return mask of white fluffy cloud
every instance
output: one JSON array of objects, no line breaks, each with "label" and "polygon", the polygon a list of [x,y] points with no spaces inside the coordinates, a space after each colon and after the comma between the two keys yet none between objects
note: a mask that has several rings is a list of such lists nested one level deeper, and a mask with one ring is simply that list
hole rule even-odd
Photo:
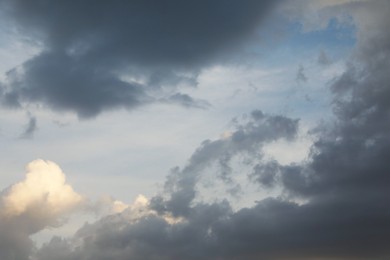
[{"label": "white fluffy cloud", "polygon": [[33,248],[33,244],[30,238],[30,236],[46,228],[59,226],[63,221],[66,216],[82,207],[84,200],[82,196],[74,191],[72,187],[66,183],[66,179],[64,174],[58,165],[53,162],[41,160],[35,160],[28,164],[26,168],[26,175],[24,179],[1,192],[0,203],[0,259],[28,259],[30,253]]},{"label": "white fluffy cloud", "polygon": [[[37,214],[54,219],[61,216],[65,213],[69,213],[80,205],[83,200],[81,195],[77,194],[70,185],[66,183],[65,175],[57,164],[53,162],[40,160],[36,160],[29,163],[26,168],[27,173],[24,180],[13,185],[9,189],[3,193],[2,202],[1,214],[6,217],[12,217],[19,216],[23,214]],[[37,208],[39,208],[40,212],[35,212]]]}]

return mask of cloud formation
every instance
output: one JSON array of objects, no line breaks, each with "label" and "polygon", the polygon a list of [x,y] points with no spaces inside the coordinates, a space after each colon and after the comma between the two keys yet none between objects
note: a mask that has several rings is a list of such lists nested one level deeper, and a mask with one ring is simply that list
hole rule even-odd
[{"label": "cloud formation", "polygon": [[30,114],[28,114],[29,120],[26,126],[24,131],[23,132],[19,137],[25,139],[32,138],[34,134],[37,129],[37,121],[36,117]]},{"label": "cloud formation", "polygon": [[214,141],[208,140],[203,141],[202,145],[193,153],[187,165],[182,169],[174,168],[171,173],[167,178],[165,185],[165,189],[169,196],[168,200],[164,201],[162,197],[157,196],[152,201],[152,206],[158,211],[167,211],[179,216],[190,214],[190,206],[196,195],[196,186],[203,171],[214,164],[217,164],[219,171],[216,177],[223,181],[228,187],[228,191],[234,194],[240,190],[239,184],[235,183],[232,178],[231,167],[231,162],[236,155],[243,155],[260,161],[262,157],[262,147],[268,143],[280,139],[292,140],[296,136],[298,128],[298,120],[295,120],[281,116],[268,115],[259,110],[256,110],[251,113],[247,122],[237,125],[235,130],[228,135]]},{"label": "cloud formation", "polygon": [[[21,107],[31,103],[39,103],[55,110],[76,112],[81,119],[93,117],[106,110],[121,108],[131,109],[140,105],[156,101],[150,90],[157,91],[163,84],[173,88],[179,83],[196,84],[196,76],[202,68],[218,60],[220,56],[238,48],[253,32],[275,1],[257,1],[251,0],[239,1],[171,1],[167,2],[155,1],[92,1],[88,0],[73,2],[29,1],[2,1],[1,7],[22,33],[39,42],[42,47],[41,52],[7,75],[7,83],[2,92],[2,104],[13,107]],[[183,104],[182,94],[177,94],[166,100]],[[183,105],[188,106],[188,97]]]},{"label": "cloud formation", "polygon": [[389,81],[390,55],[388,31],[390,5],[385,1],[377,1],[368,3],[343,1],[337,8],[353,8],[351,13],[358,30],[358,43],[348,69],[331,84],[335,122],[318,126],[315,132],[316,138],[308,160],[300,163],[283,165],[275,161],[257,161],[248,177],[263,187],[279,187],[284,196],[265,199],[257,202],[255,206],[234,211],[226,200],[221,202],[194,202],[196,184],[202,171],[216,161],[221,167],[221,177],[229,177],[228,162],[236,153],[247,152],[253,155],[268,141],[294,136],[298,122],[288,118],[271,116],[255,111],[248,122],[237,126],[237,130],[215,141],[206,141],[197,149],[183,169],[176,169],[167,179],[168,199],[156,196],[151,206],[162,205],[160,211],[184,216],[184,221],[171,224],[158,215],[143,217],[133,224],[126,221],[123,214],[111,216],[81,228],[74,238],[80,246],[75,248],[71,241],[55,238],[37,253],[38,259],[52,259],[60,255],[65,259],[219,259],[307,259],[320,258],[363,259],[388,258],[390,254],[387,242],[390,237],[389,176],[387,163],[390,152],[390,140],[388,136],[390,128]]},{"label": "cloud formation", "polygon": [[[318,1],[316,6],[328,16],[332,10],[334,17],[347,10],[356,27],[357,44],[345,71],[329,84],[333,99],[334,119],[313,129],[314,140],[308,160],[298,163],[282,164],[275,160],[265,160],[262,152],[265,144],[281,139],[293,140],[299,129],[298,120],[284,116],[270,115],[255,109],[243,122],[236,121],[234,129],[215,140],[206,140],[194,151],[184,168],[174,168],[167,177],[164,193],[156,195],[149,201],[141,196],[131,207],[117,202],[117,213],[105,217],[91,224],[85,224],[72,238],[66,239],[56,237],[31,254],[31,241],[25,235],[57,221],[46,221],[31,231],[8,229],[8,225],[1,225],[0,250],[2,259],[26,259],[29,255],[33,260],[68,259],[102,260],[107,259],[329,259],[389,259],[390,221],[389,190],[390,180],[388,161],[390,153],[390,84],[390,35],[388,31],[390,4],[386,1],[345,1]],[[22,182],[3,192],[1,210],[5,216],[26,216],[30,228],[30,216],[34,216],[36,205],[48,209],[43,212],[48,220],[56,220],[60,215],[69,211],[69,198],[77,198],[64,182],[61,174],[56,174],[53,199],[61,206],[59,211],[43,194],[51,191],[47,185],[28,177]],[[212,202],[197,200],[199,179],[217,168],[215,175],[226,184],[228,188],[236,188],[234,180],[233,159],[241,155],[253,159],[248,162],[250,172],[240,174],[263,189],[274,189],[280,191],[278,196],[258,200],[254,206],[235,210],[227,199]],[[52,169],[47,163],[39,161],[37,166]],[[9,198],[16,197],[25,203],[13,203]],[[34,188],[24,188],[29,183],[34,183]],[[27,191],[34,196],[22,195]],[[64,200],[60,194],[68,194]],[[53,171],[58,173],[58,168],[54,167]]]},{"label": "cloud formation", "polygon": [[1,192],[0,211],[0,253],[1,259],[28,259],[29,255],[33,247],[33,243],[29,238],[29,236],[45,228],[59,226],[66,216],[78,209],[82,206],[84,200],[81,195],[75,192],[70,185],[66,183],[65,176],[59,167],[54,162],[40,160],[36,160],[27,165],[25,179],[9,187]]}]

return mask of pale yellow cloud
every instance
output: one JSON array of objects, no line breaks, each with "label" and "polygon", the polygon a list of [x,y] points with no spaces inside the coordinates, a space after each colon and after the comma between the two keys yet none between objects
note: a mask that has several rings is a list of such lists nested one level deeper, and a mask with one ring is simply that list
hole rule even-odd
[{"label": "pale yellow cloud", "polygon": [[148,198],[141,194],[139,194],[132,203],[128,205],[120,201],[116,200],[112,200],[112,213],[121,213],[124,218],[130,223],[134,223],[143,218],[151,215],[155,216],[159,216],[163,218],[168,224],[173,224],[184,221],[184,219],[180,217],[173,217],[170,213],[166,213],[162,215],[158,214],[157,212],[150,208],[150,202]]},{"label": "pale yellow cloud", "polygon": [[23,214],[32,214],[37,217],[40,216],[46,218],[57,218],[72,211],[83,203],[83,197],[75,192],[71,186],[66,183],[65,175],[57,164],[50,161],[36,160],[29,163],[26,168],[26,174],[25,179],[13,185],[7,190],[3,192],[0,212],[3,217],[11,218],[19,216]]}]

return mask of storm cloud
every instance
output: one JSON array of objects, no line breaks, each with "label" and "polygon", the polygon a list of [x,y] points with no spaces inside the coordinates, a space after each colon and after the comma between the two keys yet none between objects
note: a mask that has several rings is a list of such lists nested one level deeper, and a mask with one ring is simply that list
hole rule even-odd
[{"label": "storm cloud", "polygon": [[[337,0],[333,1],[300,1],[302,12],[315,6],[323,15],[323,24],[347,11],[355,26],[357,43],[343,71],[328,83],[332,98],[333,117],[309,130],[313,141],[308,158],[303,161],[283,164],[275,158],[265,158],[264,147],[268,144],[282,140],[293,142],[300,131],[300,120],[283,115],[277,115],[254,110],[241,120],[233,120],[233,127],[219,138],[204,140],[189,158],[183,168],[175,167],[166,178],[162,191],[149,199],[140,196],[134,205],[117,204],[117,210],[93,223],[86,223],[70,238],[55,237],[34,252],[29,236],[39,230],[56,224],[59,217],[74,210],[80,201],[79,195],[68,185],[58,167],[49,162],[37,161],[31,166],[55,168],[54,183],[46,175],[31,182],[30,177],[2,192],[0,210],[0,256],[5,259],[61,260],[148,259],[386,259],[390,257],[388,242],[390,238],[390,175],[388,161],[390,157],[390,35],[388,31],[390,6],[388,1],[361,1]],[[164,33],[155,38],[147,33],[133,34],[134,27],[130,27],[131,35],[148,36],[160,43],[161,49],[145,46],[145,53],[133,53],[133,47],[125,51],[117,41],[114,21],[106,30],[99,30],[89,37],[101,37],[99,31],[113,36],[112,40],[104,34],[102,38],[111,44],[97,46],[78,42],[84,34],[106,17],[98,12],[105,5],[102,1],[89,13],[99,16],[91,24],[77,23],[81,16],[77,11],[71,24],[82,25],[74,31],[65,23],[58,27],[65,18],[52,16],[49,23],[45,15],[38,15],[45,4],[41,6],[16,1],[9,8],[25,27],[30,24],[45,41],[45,51],[26,63],[23,78],[16,73],[12,82],[15,105],[25,102],[43,102],[41,98],[47,98],[46,104],[54,108],[76,111],[80,116],[90,117],[106,109],[125,106],[120,102],[130,102],[128,108],[138,102],[153,102],[146,92],[149,84],[141,81],[130,83],[118,77],[119,63],[134,68],[132,60],[145,66],[145,75],[153,72],[152,67],[167,66],[174,71],[181,66],[193,69],[210,62],[209,57],[217,54],[222,46],[229,47],[212,36],[207,44],[195,39],[195,53],[199,52],[199,57],[186,52],[186,42],[176,27],[171,28],[180,45],[178,51],[186,54],[169,57],[170,45],[164,45],[164,36],[168,27],[145,18],[140,10],[151,11],[145,2],[122,6],[115,2],[119,20],[127,17],[120,12],[129,13],[133,7],[141,16],[128,18],[147,23],[148,29],[156,26]],[[71,75],[81,77],[74,82],[95,81],[80,71],[85,68],[79,64],[95,64],[87,69],[96,72],[101,99],[92,110],[81,101],[71,99],[72,95],[62,103],[48,95],[49,91],[40,82],[44,77],[37,77],[35,88],[24,86],[25,76],[34,82],[38,61],[60,53],[65,59],[53,59],[61,64],[65,60],[77,68]],[[242,192],[240,185],[234,181],[237,174],[263,191],[275,191],[277,195],[258,198],[251,206],[235,208],[225,195],[214,201],[203,199],[199,185],[202,178],[206,176],[220,180],[230,192]],[[226,40],[236,37],[242,39],[258,16],[258,12],[251,9],[262,8],[264,2],[257,1],[234,10],[234,2],[226,2],[229,8],[217,12],[233,12],[233,21],[239,20],[243,27],[235,28],[244,34],[225,34]],[[167,15],[157,14],[171,22],[194,17],[168,8]],[[5,218],[10,216],[26,216],[27,221],[20,221],[33,229],[20,229],[19,222],[16,229]],[[192,106],[196,100],[182,94],[171,94],[171,99]],[[203,34],[216,32],[209,28],[197,33],[193,24],[191,37],[208,36]],[[124,34],[123,44],[143,45],[143,38],[131,43],[130,35]],[[234,169],[236,158],[243,158],[247,171]],[[118,51],[101,52],[104,59],[96,56],[96,51],[117,46]],[[199,1],[187,7],[195,10],[205,6]],[[60,87],[51,91],[66,91],[57,97],[66,96],[67,91]],[[112,83],[110,88],[100,85],[102,81]],[[34,90],[41,90],[43,94],[36,98]],[[207,46],[204,56],[198,48]],[[68,75],[61,81],[72,81]],[[74,4],[64,4],[63,8],[69,8]],[[15,196],[25,203],[16,203]],[[302,22],[310,23],[305,15]],[[57,28],[64,28],[55,36]],[[108,67],[118,69],[105,72]],[[118,52],[125,53],[123,60]],[[69,195],[62,198],[58,193]],[[248,13],[240,17],[239,12]],[[155,89],[159,83],[153,83]]]},{"label": "storm cloud", "polygon": [[[193,85],[200,70],[206,66],[220,61],[222,56],[241,47],[245,39],[251,36],[275,1],[163,1],[79,1],[75,2],[61,1],[18,1],[1,1],[3,13],[23,35],[38,43],[42,51],[8,74],[6,87],[3,87],[2,104],[13,107],[21,107],[31,103],[42,104],[54,110],[75,112],[81,118],[91,118],[106,110],[121,108],[131,109],[135,107],[157,101],[151,90],[155,91],[165,84],[174,89],[177,84],[181,83]],[[184,102],[182,94],[178,93],[165,100],[189,106],[188,97]]]},{"label": "storm cloud", "polygon": [[[349,66],[343,74],[333,80],[331,87],[335,120],[319,126],[314,133],[316,137],[308,159],[300,163],[284,165],[274,161],[256,163],[248,177],[263,187],[279,187],[285,196],[268,198],[257,202],[255,206],[234,211],[227,201],[210,203],[192,202],[197,193],[195,188],[200,172],[212,162],[222,162],[224,166],[236,153],[260,151],[264,143],[281,138],[293,138],[296,133],[297,121],[283,117],[268,116],[258,111],[252,113],[248,124],[242,124],[226,138],[204,142],[191,157],[185,168],[175,170],[167,179],[169,198],[154,197],[164,210],[185,217],[182,221],[172,224],[157,215],[140,218],[137,222],[129,224],[125,219],[125,213],[105,218],[93,224],[87,224],[72,238],[83,246],[74,248],[69,241],[55,238],[38,252],[39,259],[50,259],[59,255],[66,259],[213,259],[311,259],[315,258],[378,259],[389,257],[390,253],[387,243],[390,237],[389,176],[388,159],[390,155],[390,140],[388,134],[390,129],[389,78],[390,43],[386,28],[390,22],[388,17],[389,5],[385,0],[366,3],[352,3],[353,17],[358,27],[360,37]],[[365,33],[375,27],[377,33]],[[373,19],[363,21],[368,16]]]}]

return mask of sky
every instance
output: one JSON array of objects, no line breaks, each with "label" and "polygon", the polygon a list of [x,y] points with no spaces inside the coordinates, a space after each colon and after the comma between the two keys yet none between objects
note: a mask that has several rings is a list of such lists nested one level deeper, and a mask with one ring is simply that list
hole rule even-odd
[{"label": "sky", "polygon": [[388,259],[390,255],[390,175],[388,161],[390,154],[390,44],[390,2],[386,0],[263,0],[184,0],[78,1],[0,0],[0,260],[26,260],[183,259]]}]

